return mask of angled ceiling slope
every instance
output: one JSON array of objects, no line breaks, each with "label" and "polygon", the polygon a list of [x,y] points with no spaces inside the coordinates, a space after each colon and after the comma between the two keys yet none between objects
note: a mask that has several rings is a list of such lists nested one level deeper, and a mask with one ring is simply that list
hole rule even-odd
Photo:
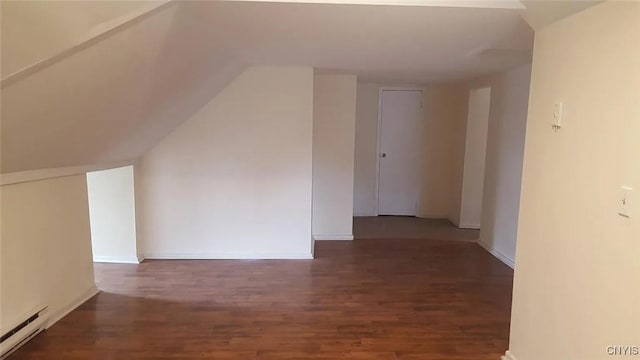
[{"label": "angled ceiling slope", "polygon": [[[135,7],[123,13],[122,9],[105,11],[129,18],[126,23],[51,60],[32,68],[15,60],[13,67],[32,69],[2,81],[1,170],[3,174],[31,170],[132,161],[143,154],[212,98],[246,67],[252,65],[299,65],[352,73],[367,80],[420,83],[461,80],[507,69],[529,60],[533,34],[516,9],[482,9],[465,7],[336,5],[252,2],[195,1],[191,2],[171,2],[158,8]],[[94,22],[83,22],[71,30],[71,34],[101,27]],[[37,55],[27,51],[26,61],[33,61]],[[72,36],[67,38],[59,44],[74,44]]]},{"label": "angled ceiling slope", "polygon": [[215,95],[243,68],[225,44],[205,37],[198,27],[192,25],[193,15],[178,3],[172,3],[140,21],[133,21],[88,46],[79,48],[35,71],[27,69],[26,74],[2,83],[2,131],[1,136],[2,174],[30,170],[109,163],[137,158]]},{"label": "angled ceiling slope", "polygon": [[29,1],[3,0],[0,4],[2,17],[1,28],[1,43],[4,50],[0,55],[2,67],[1,72],[1,79],[7,79],[12,74],[19,72],[25,68],[55,56],[74,46],[98,35],[113,26],[148,12],[163,5],[167,1]]}]

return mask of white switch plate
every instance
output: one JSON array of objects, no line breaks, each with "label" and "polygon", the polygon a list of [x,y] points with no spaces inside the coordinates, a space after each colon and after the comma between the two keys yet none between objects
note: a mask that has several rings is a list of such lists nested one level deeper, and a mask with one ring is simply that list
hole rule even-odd
[{"label": "white switch plate", "polygon": [[631,217],[633,198],[632,200],[633,189],[630,187],[622,186],[620,190],[619,203],[619,212],[618,210],[619,215],[625,217],[629,218]]}]

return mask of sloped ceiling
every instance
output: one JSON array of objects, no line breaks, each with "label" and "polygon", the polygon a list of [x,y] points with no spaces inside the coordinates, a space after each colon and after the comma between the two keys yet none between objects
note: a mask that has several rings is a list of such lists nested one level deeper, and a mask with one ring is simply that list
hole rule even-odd
[{"label": "sloped ceiling", "polygon": [[2,12],[1,33],[1,41],[3,50],[0,55],[1,61],[1,77],[4,79],[23,68],[53,56],[80,41],[85,34],[97,34],[101,27],[105,24],[133,13],[146,11],[163,3],[155,1],[10,1],[0,1],[0,7]]},{"label": "sloped ceiling", "polygon": [[2,134],[2,173],[30,170],[114,162],[138,157],[210,99],[244,68],[224,42],[204,36],[196,26],[192,26],[193,16],[184,8],[175,4],[166,8],[48,66],[17,80],[2,84]]},{"label": "sloped ceiling", "polygon": [[[514,9],[486,9],[435,7],[344,5],[247,2],[194,1],[170,3],[119,28],[25,72],[12,75],[2,81],[1,173],[132,160],[140,156],[213,97],[244,68],[251,65],[299,65],[357,74],[363,80],[415,83],[461,80],[507,69],[530,60],[533,32]],[[28,55],[14,61],[10,72],[57,50],[51,45],[46,52],[26,51]],[[105,12],[119,18],[124,11],[139,11],[141,5],[135,3],[131,8]],[[7,47],[21,42],[14,39],[5,43],[5,30],[3,26],[2,52],[15,50]],[[94,22],[84,22],[78,29],[95,28]],[[56,45],[72,44],[70,36]],[[12,26],[19,27],[29,22],[14,22]],[[35,41],[33,33],[24,42]],[[3,23],[8,12],[2,11]]]}]

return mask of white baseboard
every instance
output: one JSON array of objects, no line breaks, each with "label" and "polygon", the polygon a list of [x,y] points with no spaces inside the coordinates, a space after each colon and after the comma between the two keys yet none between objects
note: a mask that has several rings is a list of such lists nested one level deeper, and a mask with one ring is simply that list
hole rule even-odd
[{"label": "white baseboard", "polygon": [[94,256],[93,258],[93,262],[106,263],[116,263],[135,264],[139,264],[142,260],[138,257],[121,257],[101,256]]},{"label": "white baseboard", "polygon": [[313,259],[312,253],[297,252],[285,253],[243,253],[227,252],[205,253],[176,253],[153,252],[144,254],[144,259],[164,259],[187,260],[259,260],[292,259]]},{"label": "white baseboard", "polygon": [[99,293],[99,289],[94,285],[83,292],[74,300],[68,305],[58,310],[54,313],[52,313],[46,326],[48,328],[55,324],[58,321],[74,310],[81,305],[94,296]]},{"label": "white baseboard", "polygon": [[328,240],[354,240],[354,236],[351,234],[347,235],[313,235],[313,239],[317,241]]},{"label": "white baseboard", "polygon": [[458,225],[457,226],[462,229],[467,229],[480,230],[481,227],[480,224],[462,224],[462,223]]},{"label": "white baseboard", "polygon": [[492,247],[487,245],[480,241],[476,242],[487,251],[495,257],[511,268],[514,269],[515,267],[515,263],[513,259],[511,259],[498,250]]},{"label": "white baseboard", "polygon": [[517,360],[515,356],[508,350],[507,350],[504,356],[501,357],[502,360]]}]

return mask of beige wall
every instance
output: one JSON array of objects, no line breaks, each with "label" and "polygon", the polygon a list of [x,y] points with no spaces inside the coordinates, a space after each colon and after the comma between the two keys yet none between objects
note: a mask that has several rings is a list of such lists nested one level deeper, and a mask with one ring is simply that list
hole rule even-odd
[{"label": "beige wall", "polygon": [[2,78],[17,71],[53,56],[97,34],[102,29],[126,15],[147,8],[152,4],[161,2],[151,1],[21,1],[10,0],[1,2],[1,31],[2,51],[1,55],[2,67]]},{"label": "beige wall", "polygon": [[340,75],[316,74],[314,78],[313,129],[313,218],[312,231],[315,239],[341,239],[345,240],[352,239],[352,221],[354,201],[354,154],[356,111],[356,77],[352,75]]},{"label": "beige wall", "polygon": [[[611,359],[607,352],[608,345],[640,345],[640,290],[638,283],[640,276],[640,213],[636,210],[629,219],[618,215],[619,190],[622,185],[633,187],[636,197],[640,188],[640,105],[638,94],[640,87],[640,52],[637,47],[640,36],[640,3],[611,1],[595,6],[540,30],[536,35],[526,138],[512,314],[510,345],[511,357],[520,360],[588,360]],[[565,114],[563,128],[556,132],[551,128],[553,108],[556,101],[564,101]]]},{"label": "beige wall", "polygon": [[88,297],[96,293],[92,259],[86,179],[84,174],[66,177],[9,185],[0,186],[1,202],[1,234],[0,245],[1,251],[0,280],[0,330],[3,334],[44,305],[49,305],[50,325]]},{"label": "beige wall", "polygon": [[451,161],[443,161],[443,154],[450,154],[451,124],[447,115],[441,112],[446,107],[442,105],[446,100],[444,86],[433,85],[425,88],[425,99],[423,109],[425,116],[423,142],[423,171],[421,179],[422,183],[420,194],[419,209],[419,216],[429,218],[447,218],[449,209]]},{"label": "beige wall", "polygon": [[313,68],[253,67],[243,73],[196,114],[181,125],[142,158],[136,169],[136,213],[138,220],[138,240],[142,242],[144,258],[307,258],[311,256],[313,70]]},{"label": "beige wall", "polygon": [[[462,86],[454,84],[435,84],[427,87],[425,104],[424,162],[419,216],[430,218],[451,218],[456,207],[458,216],[460,205],[459,194],[462,184],[462,166],[464,162],[464,149],[466,117],[466,103],[467,93]],[[457,197],[457,203],[453,200]]]},{"label": "beige wall", "polygon": [[357,83],[356,108],[355,149],[354,174],[354,215],[359,216],[376,216],[376,207],[375,198],[377,170],[377,140],[379,85],[366,83]]},{"label": "beige wall", "polygon": [[487,138],[489,123],[489,114],[491,98],[491,87],[484,87],[477,89],[472,89],[469,93],[469,100],[465,141],[465,154],[463,171],[460,218],[459,227],[464,228],[478,229],[480,228],[485,169]]},{"label": "beige wall", "polygon": [[491,86],[491,103],[485,167],[484,188],[480,234],[480,244],[510,265],[514,266],[517,233],[524,146],[526,127],[531,65],[524,65],[513,70],[495,75],[483,80],[474,86]]},{"label": "beige wall", "polygon": [[134,180],[133,165],[109,170],[87,173],[87,179],[93,255],[94,262],[112,262],[139,263],[139,258],[137,252],[134,191]]}]

